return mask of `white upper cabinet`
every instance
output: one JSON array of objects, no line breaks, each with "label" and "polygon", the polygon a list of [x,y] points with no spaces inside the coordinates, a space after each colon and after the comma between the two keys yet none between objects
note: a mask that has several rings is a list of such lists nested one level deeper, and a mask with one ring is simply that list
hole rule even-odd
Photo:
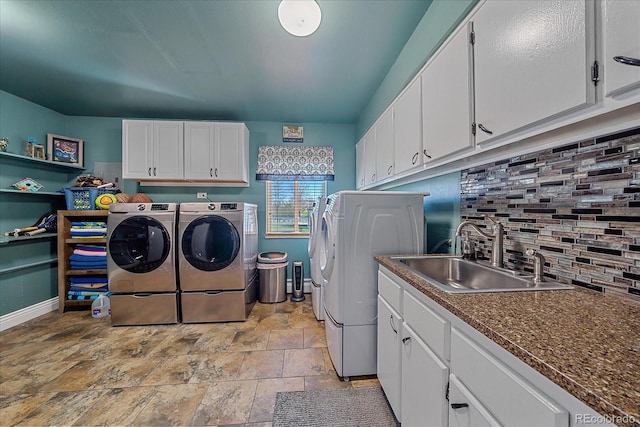
[{"label": "white upper cabinet", "polygon": [[396,173],[401,173],[423,165],[422,148],[422,117],[421,94],[421,81],[417,77],[398,98],[393,105],[394,115],[394,160]]},{"label": "white upper cabinet", "polygon": [[248,182],[248,131],[245,125],[241,123],[204,122],[185,122],[185,179],[194,180]]},{"label": "white upper cabinet", "polygon": [[365,186],[375,183],[377,179],[376,176],[376,129],[372,127],[365,135],[362,140],[364,143],[364,156]]},{"label": "white upper cabinet", "polygon": [[365,143],[362,138],[356,145],[356,188],[361,189],[365,184]]},{"label": "white upper cabinet", "polygon": [[[603,0],[603,56],[602,60],[605,90],[605,96],[610,97],[616,97],[632,90],[640,88],[640,1]],[[628,33],[631,29],[632,36]]]},{"label": "white upper cabinet", "polygon": [[155,121],[123,120],[122,134],[123,169],[123,179],[160,180],[182,179],[183,175],[183,121]]},{"label": "white upper cabinet", "polygon": [[547,119],[551,119],[593,103],[595,99],[595,85],[590,81],[594,54],[593,29],[585,0],[575,1],[571,0],[555,1],[540,0],[536,1],[486,1],[472,18],[475,40],[474,50],[476,142],[480,143],[498,138]]},{"label": "white upper cabinet", "polygon": [[422,85],[422,109],[423,113],[422,126],[425,162],[441,158],[445,156],[474,146],[474,138],[472,130],[473,116],[472,52],[470,40],[470,24],[462,26],[439,50],[421,75]]},{"label": "white upper cabinet", "polygon": [[389,107],[376,123],[375,128],[376,150],[376,181],[380,181],[389,178],[394,175],[394,133],[393,110]]}]

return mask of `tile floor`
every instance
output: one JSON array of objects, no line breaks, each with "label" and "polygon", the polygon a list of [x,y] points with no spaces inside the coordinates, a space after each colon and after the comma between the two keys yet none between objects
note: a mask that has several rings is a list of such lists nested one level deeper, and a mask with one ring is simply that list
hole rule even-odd
[{"label": "tile floor", "polygon": [[119,327],[111,327],[109,318],[93,319],[88,311],[50,313],[0,333],[0,425],[42,426],[46,425],[193,426],[237,425],[271,426],[276,392],[379,385],[376,378],[356,378],[346,383],[337,377],[327,351],[323,323],[315,319],[308,295],[302,303],[256,304],[247,322]]}]

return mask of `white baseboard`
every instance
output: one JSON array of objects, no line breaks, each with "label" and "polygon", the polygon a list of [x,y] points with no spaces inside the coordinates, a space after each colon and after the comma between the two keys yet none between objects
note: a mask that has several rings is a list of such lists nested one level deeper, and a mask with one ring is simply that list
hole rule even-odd
[{"label": "white baseboard", "polygon": [[3,331],[35,318],[53,311],[57,310],[59,305],[59,301],[58,297],[52,298],[14,312],[9,313],[0,317],[0,331]]},{"label": "white baseboard", "polygon": [[[311,293],[312,287],[312,283],[310,278],[306,278],[304,279],[303,288],[303,292],[306,293]],[[288,294],[292,293],[292,280],[288,278],[286,286],[287,292]]]}]

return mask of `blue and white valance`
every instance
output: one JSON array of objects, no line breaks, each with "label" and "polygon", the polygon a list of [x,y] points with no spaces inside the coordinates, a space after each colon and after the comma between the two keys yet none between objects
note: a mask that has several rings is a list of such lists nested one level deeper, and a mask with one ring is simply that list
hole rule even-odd
[{"label": "blue and white valance", "polygon": [[305,180],[334,181],[334,167],[333,148],[328,146],[286,146],[259,146],[256,176],[256,180]]}]

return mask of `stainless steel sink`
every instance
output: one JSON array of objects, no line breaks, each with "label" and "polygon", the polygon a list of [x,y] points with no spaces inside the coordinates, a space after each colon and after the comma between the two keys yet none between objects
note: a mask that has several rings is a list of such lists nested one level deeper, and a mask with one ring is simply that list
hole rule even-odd
[{"label": "stainless steel sink", "polygon": [[405,256],[391,257],[393,262],[399,263],[441,290],[450,293],[508,292],[513,291],[534,291],[572,289],[571,286],[552,281],[534,282],[533,276],[520,275],[514,271],[487,266],[476,262],[463,259],[459,256],[445,256],[418,255],[414,256]]}]

